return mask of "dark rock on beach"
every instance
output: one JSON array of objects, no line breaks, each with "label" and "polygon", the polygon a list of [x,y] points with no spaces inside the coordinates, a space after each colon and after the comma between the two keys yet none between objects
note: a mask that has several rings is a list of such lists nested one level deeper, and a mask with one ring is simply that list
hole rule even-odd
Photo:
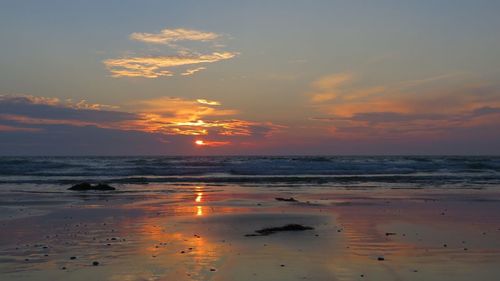
[{"label": "dark rock on beach", "polygon": [[246,234],[245,236],[249,237],[256,236],[265,236],[276,233],[276,232],[291,231],[300,231],[311,230],[315,229],[313,227],[305,226],[298,224],[289,224],[281,227],[277,227],[265,228],[255,231],[257,233],[255,234]]},{"label": "dark rock on beach", "polygon": [[284,198],[278,197],[274,199],[278,201],[291,202],[298,202],[297,200],[292,197],[288,198]]},{"label": "dark rock on beach", "polygon": [[78,184],[71,186],[73,187],[68,188],[68,190],[79,191],[88,191],[92,190],[101,191],[108,191],[115,190],[117,189],[107,184],[100,183],[95,185],[90,184],[90,183],[85,182],[83,183]]}]

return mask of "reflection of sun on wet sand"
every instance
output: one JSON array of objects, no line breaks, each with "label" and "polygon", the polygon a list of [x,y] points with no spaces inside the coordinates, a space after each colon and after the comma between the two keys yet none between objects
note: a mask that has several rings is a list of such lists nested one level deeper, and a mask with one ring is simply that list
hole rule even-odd
[{"label": "reflection of sun on wet sand", "polygon": [[[64,202],[39,205],[35,202],[22,208],[28,209],[30,215],[2,219],[2,228],[9,230],[0,232],[0,270],[7,280],[87,280],[91,278],[95,280],[305,280],[439,280],[494,280],[500,272],[496,265],[500,260],[500,232],[498,228],[500,195],[494,191],[482,190],[440,191],[396,190],[380,192],[349,190],[327,190],[313,187],[269,188],[233,186],[157,186],[148,187],[156,192],[136,192],[134,186],[122,187],[122,191],[134,191],[108,194],[91,193],[81,196],[66,192]],[[246,235],[262,229],[278,229],[291,224],[306,226],[306,231],[281,231],[266,235]],[[21,197],[38,195],[10,193],[8,200],[13,203]],[[274,200],[281,197],[297,199],[285,201]],[[92,261],[99,261],[98,266],[92,266]]]},{"label": "reflection of sun on wet sand", "polygon": [[[197,192],[196,195],[195,202],[197,203],[201,203],[202,201],[203,196],[203,192]],[[196,215],[198,216],[202,216],[203,214],[203,206],[199,205],[197,205],[196,208]],[[200,186],[196,186],[196,190],[199,191],[202,189]]]}]

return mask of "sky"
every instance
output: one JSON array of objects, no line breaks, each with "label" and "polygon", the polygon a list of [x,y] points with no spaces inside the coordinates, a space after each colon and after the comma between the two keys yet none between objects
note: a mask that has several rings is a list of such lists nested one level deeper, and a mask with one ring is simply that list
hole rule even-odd
[{"label": "sky", "polygon": [[499,155],[500,150],[500,2],[483,0],[363,1],[283,1],[137,1],[44,1],[6,0],[0,3],[0,155],[315,155],[474,154]]}]

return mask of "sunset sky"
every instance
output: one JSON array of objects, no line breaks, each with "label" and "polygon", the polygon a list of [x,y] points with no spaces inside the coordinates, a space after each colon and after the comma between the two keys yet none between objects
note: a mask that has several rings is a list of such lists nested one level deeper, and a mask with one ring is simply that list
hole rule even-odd
[{"label": "sunset sky", "polygon": [[14,0],[0,2],[0,155],[175,155],[270,154],[500,154],[500,1],[332,1],[34,1]]}]

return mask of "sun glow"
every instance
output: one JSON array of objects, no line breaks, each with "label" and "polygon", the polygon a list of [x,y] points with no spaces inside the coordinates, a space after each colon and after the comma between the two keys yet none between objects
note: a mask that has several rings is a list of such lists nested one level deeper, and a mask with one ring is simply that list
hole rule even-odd
[{"label": "sun glow", "polygon": [[195,140],[194,143],[197,146],[215,147],[217,147],[227,145],[228,145],[231,143],[227,141],[220,141],[202,140]]}]

